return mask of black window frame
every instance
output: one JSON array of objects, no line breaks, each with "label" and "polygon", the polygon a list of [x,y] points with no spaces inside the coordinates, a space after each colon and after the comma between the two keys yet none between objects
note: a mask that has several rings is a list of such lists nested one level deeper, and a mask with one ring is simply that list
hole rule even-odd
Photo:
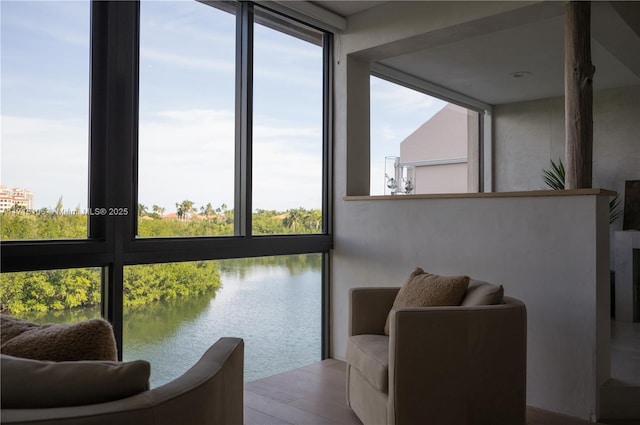
[{"label": "black window frame", "polygon": [[[234,6],[236,11],[236,71],[235,236],[155,238],[137,238],[137,204],[138,106],[140,7],[139,1],[93,1],[91,5],[90,129],[89,152],[89,209],[104,208],[128,208],[129,215],[89,215],[88,238],[80,240],[46,240],[2,241],[1,272],[18,272],[70,268],[102,267],[102,315],[113,324],[120,360],[122,355],[124,267],[129,265],[314,253],[323,253],[322,282],[322,358],[329,357],[329,252],[333,247],[332,224],[332,121],[333,47],[332,34],[317,28],[323,35],[323,134],[322,233],[307,235],[252,236],[251,186],[252,60],[254,3],[249,2],[216,2],[206,1],[202,3],[228,10]],[[312,26],[289,17],[307,26]]]}]

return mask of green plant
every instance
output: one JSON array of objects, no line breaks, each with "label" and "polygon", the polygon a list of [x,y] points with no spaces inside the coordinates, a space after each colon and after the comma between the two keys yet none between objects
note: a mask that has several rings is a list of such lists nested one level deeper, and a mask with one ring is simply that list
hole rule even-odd
[{"label": "green plant", "polygon": [[[557,163],[550,159],[550,169],[543,169],[543,179],[545,183],[550,189],[557,190],[565,190],[565,169],[561,158],[559,158]],[[609,200],[609,223],[611,224],[623,214],[623,211],[619,210],[618,208],[621,202],[617,194]]]},{"label": "green plant", "polygon": [[547,170],[543,168],[543,178],[546,185],[550,188],[554,190],[564,190],[565,184],[565,169],[563,163],[560,158],[556,164],[553,160],[550,160],[551,168]]}]

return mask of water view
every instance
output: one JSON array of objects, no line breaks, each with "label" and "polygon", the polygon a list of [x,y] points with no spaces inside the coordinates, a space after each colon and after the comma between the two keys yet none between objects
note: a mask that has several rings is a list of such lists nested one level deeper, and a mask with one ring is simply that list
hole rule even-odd
[{"label": "water view", "polygon": [[[123,360],[145,359],[151,363],[151,387],[159,386],[179,376],[195,363],[206,350],[219,338],[225,336],[242,337],[245,343],[245,381],[251,381],[316,362],[321,359],[321,254],[219,261],[222,286],[216,293],[179,298],[170,302],[158,302],[135,308],[125,310]],[[37,317],[37,322],[65,322],[100,316],[98,307],[92,309],[74,310]]]}]

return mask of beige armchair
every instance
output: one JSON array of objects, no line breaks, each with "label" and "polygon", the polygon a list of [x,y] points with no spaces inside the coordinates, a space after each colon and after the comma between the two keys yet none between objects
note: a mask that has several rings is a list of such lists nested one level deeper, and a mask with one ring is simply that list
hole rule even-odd
[{"label": "beige armchair", "polygon": [[385,322],[399,288],[353,288],[350,294],[349,337],[347,349],[347,403],[365,425],[411,425],[418,424],[441,425],[524,425],[526,402],[526,310],[524,304],[516,299],[504,297],[504,304],[469,307],[435,307],[395,309],[391,311],[389,336],[383,335]]},{"label": "beige armchair", "polygon": [[162,386],[120,400],[96,404],[69,407],[31,409],[2,409],[1,414],[2,424],[76,425],[174,425],[179,424],[202,425],[208,424],[235,425],[243,425],[243,377],[244,347],[243,340],[238,338],[220,338],[202,357],[192,368],[176,379]]}]

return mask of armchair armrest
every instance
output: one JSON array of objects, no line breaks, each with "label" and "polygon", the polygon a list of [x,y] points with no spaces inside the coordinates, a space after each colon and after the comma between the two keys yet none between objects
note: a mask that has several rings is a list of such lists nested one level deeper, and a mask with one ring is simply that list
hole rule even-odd
[{"label": "armchair armrest", "polygon": [[194,424],[198,423],[239,425],[243,424],[244,366],[244,341],[240,338],[223,337],[207,350],[196,364],[182,375],[169,383],[148,391],[153,406],[157,425],[185,423]]},{"label": "armchair armrest", "polygon": [[364,287],[362,288],[351,288],[350,293],[349,336],[364,334],[384,334],[384,326],[386,322],[387,316],[392,307],[396,296],[400,288],[398,287]]},{"label": "armchair armrest", "polygon": [[106,425],[116,424],[127,425],[207,424],[241,425],[243,421],[243,378],[244,344],[241,338],[221,338],[208,349],[197,363],[181,376],[164,385],[124,399],[98,404],[67,407],[36,409],[2,409],[2,424],[39,425]]}]

